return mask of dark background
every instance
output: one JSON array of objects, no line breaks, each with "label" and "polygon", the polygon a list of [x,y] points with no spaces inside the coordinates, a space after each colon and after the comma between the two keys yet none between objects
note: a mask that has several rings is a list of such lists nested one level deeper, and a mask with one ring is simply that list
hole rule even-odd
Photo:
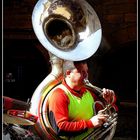
[{"label": "dark background", "polygon": [[[122,140],[126,139],[129,140],[133,140],[137,139],[137,1],[135,0],[94,0],[88,0],[95,10],[101,22],[103,34],[102,41],[100,47],[95,54],[95,55],[88,59],[89,67],[89,78],[92,83],[102,88],[104,87],[112,89],[115,91],[118,99],[119,113],[118,124],[114,139],[118,140]],[[51,69],[48,52],[44,48],[39,42],[35,35],[33,31],[31,20],[32,12],[35,5],[37,1],[33,0],[4,0],[3,3],[3,44],[2,48],[3,54],[2,58],[3,60],[3,95],[20,100],[24,101],[26,102],[28,98],[32,97],[34,91],[41,82],[49,73]]]}]

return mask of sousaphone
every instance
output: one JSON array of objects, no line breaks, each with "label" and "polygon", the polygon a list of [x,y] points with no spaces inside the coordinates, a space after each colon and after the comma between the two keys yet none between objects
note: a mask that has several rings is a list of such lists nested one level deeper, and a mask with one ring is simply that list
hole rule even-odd
[{"label": "sousaphone", "polygon": [[56,135],[51,126],[49,122],[48,113],[48,97],[51,90],[57,85],[61,82],[62,78],[63,67],[67,65],[68,62],[72,63],[74,61],[79,61],[87,59],[93,55],[97,50],[100,44],[102,35],[102,31],[100,22],[98,17],[96,13],[92,7],[84,0],[39,0],[35,6],[33,10],[32,19],[33,28],[36,35],[38,39],[44,48],[45,47],[48,51],[50,56],[50,60],[52,68],[52,70],[48,76],[44,79],[36,89],[31,99],[31,105],[30,112],[38,116],[38,121],[35,126],[35,128],[43,139],[47,139],[51,140],[58,139],[62,139]]}]

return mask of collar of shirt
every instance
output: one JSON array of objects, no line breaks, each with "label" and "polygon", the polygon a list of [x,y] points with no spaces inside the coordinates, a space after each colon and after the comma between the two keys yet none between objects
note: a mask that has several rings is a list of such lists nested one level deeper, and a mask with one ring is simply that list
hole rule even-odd
[{"label": "collar of shirt", "polygon": [[84,86],[79,90],[81,91],[76,91],[69,87],[66,82],[67,81],[63,80],[62,83],[72,94],[76,96],[81,98],[83,95],[87,90]]}]

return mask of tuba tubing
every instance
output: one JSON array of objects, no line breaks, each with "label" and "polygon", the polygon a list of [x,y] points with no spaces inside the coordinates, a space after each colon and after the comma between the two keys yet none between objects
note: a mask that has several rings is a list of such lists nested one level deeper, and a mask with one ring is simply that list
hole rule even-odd
[{"label": "tuba tubing", "polygon": [[[103,114],[108,114],[109,116],[109,117],[106,123],[103,124],[101,128],[98,128],[93,131],[93,133],[91,133],[87,139],[83,139],[86,140],[90,139],[90,136],[92,139],[93,135],[95,140],[100,140],[109,130],[110,132],[105,138],[105,140],[111,140],[113,137],[115,133],[117,123],[118,113],[117,114],[118,109],[115,104],[116,100],[116,98],[113,98],[112,102],[111,104],[107,104],[105,100],[103,98],[102,94],[103,90],[100,88],[91,84],[88,79],[85,79],[84,81],[86,86],[92,90],[97,96],[98,97],[100,98],[102,102],[98,101],[95,102],[99,103],[98,102],[104,107],[104,109],[99,111],[98,113]],[[95,104],[94,106],[95,114],[97,114],[95,108]],[[113,107],[113,111],[111,110]]]},{"label": "tuba tubing", "polygon": [[[48,92],[53,86],[61,81],[62,73],[62,68],[63,60],[54,55],[50,53],[49,53],[52,69],[49,75],[42,81],[34,92],[32,97],[31,100],[30,112],[33,114],[38,116],[38,120],[36,124],[35,125],[35,129],[42,139],[46,140],[47,137],[49,140],[53,140],[57,138],[53,138],[53,137],[49,131],[51,130],[47,130],[50,128],[49,123],[45,123],[47,122],[45,117],[42,115],[44,115],[44,111],[43,113],[42,109],[44,102],[45,99],[48,94]],[[46,116],[47,118],[47,115]]]}]

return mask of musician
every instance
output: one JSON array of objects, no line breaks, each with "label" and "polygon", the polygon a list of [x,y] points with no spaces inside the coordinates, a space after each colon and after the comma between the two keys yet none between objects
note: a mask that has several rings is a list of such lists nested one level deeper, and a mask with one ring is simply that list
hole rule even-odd
[{"label": "musician", "polygon": [[[103,125],[107,120],[109,116],[106,114],[96,114],[94,109],[93,108],[95,101],[99,100],[97,96],[85,87],[84,79],[88,77],[88,67],[86,61],[81,61],[83,62],[75,62],[67,65],[64,70],[64,78],[61,84],[54,88],[49,97],[49,114],[50,122],[53,128],[57,135],[61,136],[62,135],[70,135],[74,136],[76,134],[80,135],[79,134],[87,132],[87,130],[97,128]],[[115,100],[115,95],[114,91],[109,89],[103,88],[102,96],[106,101],[108,104],[113,103],[111,102]],[[96,109],[99,110],[103,108],[100,104],[96,106]]]}]

